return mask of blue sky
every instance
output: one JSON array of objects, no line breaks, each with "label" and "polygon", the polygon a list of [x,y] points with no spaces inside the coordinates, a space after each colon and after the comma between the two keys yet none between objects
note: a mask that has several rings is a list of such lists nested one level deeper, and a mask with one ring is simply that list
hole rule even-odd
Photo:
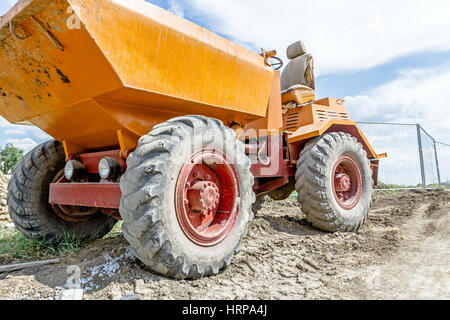
[{"label": "blue sky", "polygon": [[[269,0],[150,0],[148,1],[209,29],[255,52],[262,47],[269,50],[276,49],[286,62],[285,48],[291,43],[301,39],[315,58],[318,97],[332,96],[345,99],[354,120],[420,123],[437,139],[450,144],[450,4],[447,0],[413,1],[369,0],[365,1],[349,0],[336,1],[294,0],[275,1]],[[37,128],[10,125],[0,118],[0,146],[12,142],[28,151],[33,146],[49,138]],[[0,0],[0,15],[13,4],[14,0]]]}]

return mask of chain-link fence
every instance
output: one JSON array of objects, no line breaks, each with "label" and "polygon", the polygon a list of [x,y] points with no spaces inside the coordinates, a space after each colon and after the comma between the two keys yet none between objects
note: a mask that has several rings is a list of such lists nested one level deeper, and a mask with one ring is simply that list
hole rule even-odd
[{"label": "chain-link fence", "polygon": [[381,123],[367,122],[358,122],[359,126],[369,141],[377,152],[388,152],[388,157],[380,161],[379,176],[378,180],[381,188],[391,189],[402,188],[435,188],[441,186],[450,188],[450,145],[438,142],[419,125],[409,124]]},{"label": "chain-link fence", "polygon": [[445,143],[437,142],[436,143],[436,149],[439,166],[440,179],[443,187],[450,189],[450,145]]}]

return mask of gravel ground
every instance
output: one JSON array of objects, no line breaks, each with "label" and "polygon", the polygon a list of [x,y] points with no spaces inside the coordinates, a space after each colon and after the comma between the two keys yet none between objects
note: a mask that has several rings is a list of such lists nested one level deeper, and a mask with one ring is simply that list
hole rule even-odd
[{"label": "gravel ground", "polygon": [[8,214],[7,203],[7,199],[6,201],[7,195],[7,190],[8,186],[9,178],[2,173],[0,171],[0,221],[6,221],[10,219]]},{"label": "gravel ground", "polygon": [[74,274],[73,268],[68,270],[68,266],[75,265],[80,270],[83,299],[119,299],[124,298],[159,299],[420,299],[450,299],[450,211],[450,192],[425,192],[376,193],[368,225],[356,233],[323,233],[313,228],[307,223],[299,205],[293,200],[278,202],[267,201],[250,226],[249,234],[240,253],[236,255],[231,266],[219,275],[194,281],[179,281],[165,278],[153,273],[133,258],[122,235],[89,243],[77,255],[62,257],[60,264],[0,275],[0,299],[57,299],[66,284],[68,275]]}]

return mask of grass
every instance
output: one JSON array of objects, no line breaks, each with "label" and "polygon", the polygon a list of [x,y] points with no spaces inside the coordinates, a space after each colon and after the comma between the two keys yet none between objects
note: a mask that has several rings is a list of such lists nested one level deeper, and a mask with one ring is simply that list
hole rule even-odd
[{"label": "grass", "polygon": [[[71,255],[76,255],[81,249],[84,243],[80,237],[73,233],[65,233],[63,238],[56,243],[52,243],[45,240],[29,239],[22,235],[19,231],[14,228],[8,228],[0,224],[0,264],[40,260],[46,259],[58,256]],[[111,239],[120,236],[122,233],[122,221],[119,221],[109,233],[103,239]]]},{"label": "grass", "polygon": [[7,228],[0,226],[0,261],[6,260],[8,262],[27,261],[31,261],[45,259],[51,257],[59,256],[68,254],[73,255],[78,253],[81,247],[82,242],[80,238],[74,234],[66,233],[61,240],[54,244],[51,243],[45,240],[28,239],[15,229]]},{"label": "grass", "polygon": [[123,221],[121,220],[119,221],[118,221],[110,232],[106,235],[105,235],[104,239],[109,239],[117,237],[121,235],[122,235],[122,227]]},{"label": "grass", "polygon": [[289,199],[297,200],[298,196],[298,194],[295,190],[289,197]]}]

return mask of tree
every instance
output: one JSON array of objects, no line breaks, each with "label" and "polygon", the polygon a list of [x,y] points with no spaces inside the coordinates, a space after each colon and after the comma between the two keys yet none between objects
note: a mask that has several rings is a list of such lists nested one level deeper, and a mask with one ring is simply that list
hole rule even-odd
[{"label": "tree", "polygon": [[5,148],[0,152],[0,161],[1,167],[0,165],[1,171],[5,174],[7,174],[14,169],[19,162],[23,157],[23,150],[17,148],[12,144],[8,143],[10,144],[6,144]]}]

